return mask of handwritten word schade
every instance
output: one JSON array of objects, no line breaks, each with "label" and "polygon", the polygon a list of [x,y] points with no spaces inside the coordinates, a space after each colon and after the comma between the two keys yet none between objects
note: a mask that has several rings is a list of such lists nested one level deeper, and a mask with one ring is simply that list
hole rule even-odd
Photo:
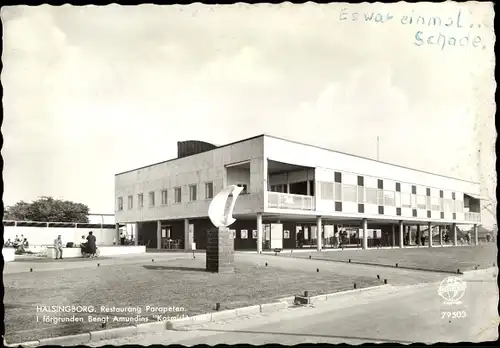
[{"label": "handwritten word schade", "polygon": [[[367,23],[379,24],[383,24],[392,20],[396,23],[405,26],[417,26],[419,27],[414,36],[414,45],[418,47],[427,45],[428,46],[434,45],[443,50],[448,47],[468,47],[485,49],[482,38],[483,37],[471,31],[481,28],[481,24],[468,24],[464,21],[462,10],[458,9],[455,14],[450,16],[422,15],[416,15],[413,11],[397,18],[392,14],[388,12],[376,12],[372,11],[364,12],[360,12],[350,11],[347,7],[340,10],[339,17],[340,21],[348,21],[355,22],[359,21]],[[447,29],[443,33],[439,28]]]}]

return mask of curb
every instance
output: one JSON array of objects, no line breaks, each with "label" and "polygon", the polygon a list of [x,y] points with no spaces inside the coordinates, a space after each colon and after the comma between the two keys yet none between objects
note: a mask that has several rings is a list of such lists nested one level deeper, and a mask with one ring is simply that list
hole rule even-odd
[{"label": "curb", "polygon": [[[249,306],[203,314],[186,318],[170,321],[162,321],[140,324],[136,326],[131,326],[94,331],[75,335],[55,337],[20,343],[12,344],[4,344],[10,347],[27,346],[31,347],[45,345],[83,345],[87,343],[116,338],[133,336],[138,334],[155,332],[167,330],[179,330],[188,326],[195,325],[241,317],[262,313],[272,313],[288,309],[290,299],[293,303],[295,296],[289,296],[274,302],[257,305]],[[320,295],[311,297],[312,302],[325,301],[338,296],[346,294],[356,293],[369,290],[373,290],[387,286],[389,284],[381,284],[381,285]]]},{"label": "curb", "polygon": [[[342,291],[313,296],[310,297],[313,304],[315,302],[329,300],[339,296],[352,294],[371,290],[375,290],[390,286],[390,284],[382,284],[358,289],[354,289]],[[281,298],[280,301],[289,303],[295,301],[295,296],[288,296],[290,297]]]},{"label": "curb", "polygon": [[461,272],[461,274],[465,276],[470,275],[476,275],[485,273],[494,272],[498,270],[498,268],[496,267],[489,267],[489,268],[474,270],[470,270]]}]

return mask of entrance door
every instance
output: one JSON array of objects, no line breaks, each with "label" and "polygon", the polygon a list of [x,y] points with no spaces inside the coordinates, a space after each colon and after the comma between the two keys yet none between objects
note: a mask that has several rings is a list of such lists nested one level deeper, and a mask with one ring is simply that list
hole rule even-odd
[{"label": "entrance door", "polygon": [[283,224],[271,224],[271,249],[283,249]]}]

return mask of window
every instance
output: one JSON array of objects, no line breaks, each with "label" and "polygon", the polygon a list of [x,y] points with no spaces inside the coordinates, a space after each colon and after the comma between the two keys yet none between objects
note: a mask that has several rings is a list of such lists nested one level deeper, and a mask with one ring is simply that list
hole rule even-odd
[{"label": "window", "polygon": [[323,200],[333,200],[334,196],[334,184],[330,182],[321,182],[320,185],[320,198]]},{"label": "window", "polygon": [[431,210],[431,198],[428,194],[426,197],[426,208],[427,210]]},{"label": "window", "polygon": [[189,188],[189,200],[192,201],[196,201],[197,199],[197,186],[195,185],[190,185]]},{"label": "window", "polygon": [[382,206],[384,204],[384,200],[383,189],[377,189],[377,205]]},{"label": "window", "polygon": [[180,187],[178,187],[174,189],[174,202],[177,203],[181,203],[182,199],[182,192]]},{"label": "window", "polygon": [[211,182],[207,182],[209,183],[205,183],[205,199],[212,199],[214,197],[213,192],[214,188],[213,187],[213,183]]},{"label": "window", "polygon": [[396,183],[396,192],[400,192],[401,190],[401,184],[400,183]]},{"label": "window", "polygon": [[335,184],[335,201],[342,201],[342,184],[337,182]]},{"label": "window", "polygon": [[377,184],[377,188],[379,189],[383,189],[383,181],[382,179],[378,179]]},{"label": "window", "polygon": [[357,186],[350,185],[344,184],[343,187],[343,200],[349,202],[357,202]]},{"label": "window", "polygon": [[390,206],[394,206],[395,204],[395,195],[394,191],[384,190],[384,205]]},{"label": "window", "polygon": [[161,204],[163,205],[167,205],[168,199],[168,190],[162,190],[161,193]]},{"label": "window", "polygon": [[432,197],[431,200],[431,209],[437,211],[441,210],[440,209],[440,199],[436,197]]},{"label": "window", "polygon": [[358,203],[364,203],[365,197],[364,197],[365,195],[364,188],[363,186],[359,186],[357,191],[358,195]]},{"label": "window", "polygon": [[416,209],[417,207],[417,198],[415,197],[418,197],[414,194],[412,194],[411,197],[411,205],[412,209]]},{"label": "window", "polygon": [[358,176],[357,178],[357,182],[358,186],[364,186],[364,177],[362,176]]},{"label": "window", "polygon": [[401,207],[401,192],[396,192],[395,195],[395,203],[396,207]]},{"label": "window", "polygon": [[340,172],[334,172],[334,179],[335,183],[341,183],[342,181],[342,176]]},{"label": "window", "polygon": [[118,211],[122,211],[123,209],[123,199],[122,197],[118,197],[117,206],[118,204]]},{"label": "window", "polygon": [[138,195],[138,207],[141,208],[142,208],[144,203],[143,200],[144,200],[143,198],[143,194],[141,193],[139,194]]},{"label": "window", "polygon": [[247,185],[245,184],[237,184],[238,187],[242,187],[244,189],[241,192],[241,194],[245,194],[249,193],[247,191]]},{"label": "window", "polygon": [[131,209],[133,209],[133,197],[134,196],[130,195],[128,197],[128,207],[129,211]]},{"label": "window", "polygon": [[152,190],[152,192],[149,192],[149,206],[151,207],[155,206],[155,194]]},{"label": "window", "polygon": [[426,196],[418,195],[417,198],[417,208],[420,209],[426,209]]},{"label": "window", "polygon": [[377,189],[373,188],[368,188],[367,186],[366,191],[366,203],[371,204],[377,204]]},{"label": "window", "polygon": [[411,196],[410,194],[402,193],[401,197],[402,199],[402,207],[405,208],[410,208],[412,207],[411,200]]}]

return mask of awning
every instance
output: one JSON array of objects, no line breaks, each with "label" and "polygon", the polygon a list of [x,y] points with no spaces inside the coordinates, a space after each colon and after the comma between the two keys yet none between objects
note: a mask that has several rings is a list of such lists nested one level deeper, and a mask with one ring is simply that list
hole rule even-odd
[{"label": "awning", "polygon": [[483,197],[479,195],[475,194],[465,193],[465,195],[467,195],[475,199],[484,201],[485,200],[489,200],[489,198]]}]

